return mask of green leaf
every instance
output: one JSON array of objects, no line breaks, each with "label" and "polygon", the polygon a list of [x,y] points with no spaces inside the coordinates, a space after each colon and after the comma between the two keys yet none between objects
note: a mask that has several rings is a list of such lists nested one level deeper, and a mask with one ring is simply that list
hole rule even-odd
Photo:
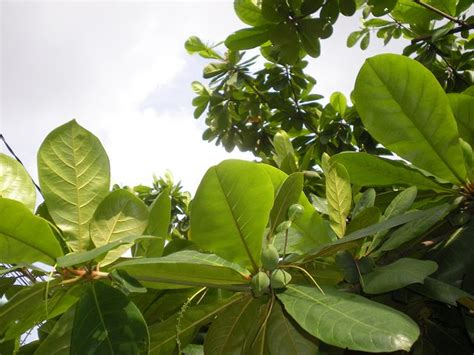
[{"label": "green leaf", "polygon": [[234,0],[234,11],[241,21],[248,25],[252,26],[256,26],[263,25],[269,22],[263,17],[261,7],[261,1],[257,0]]},{"label": "green leaf", "polygon": [[301,11],[303,15],[306,15],[314,13],[322,7],[324,1],[322,0],[304,0],[301,6]]},{"label": "green leaf", "polygon": [[371,10],[373,15],[376,16],[381,16],[385,15],[391,11],[395,6],[397,2],[397,0],[368,0],[368,4],[372,6]]},{"label": "green leaf", "polygon": [[401,258],[390,264],[377,268],[373,271],[367,274],[363,275],[363,288],[365,293],[372,294],[376,294],[388,292],[399,289],[414,283],[423,283],[426,277],[435,272],[438,267],[436,263],[432,261],[412,259],[408,258]]},{"label": "green leaf", "polygon": [[216,315],[242,300],[242,294],[235,294],[234,296],[214,303],[190,307],[185,310],[180,320],[178,329],[178,321],[176,313],[160,323],[156,323],[149,327],[150,337],[150,353],[156,355],[166,355],[175,353],[177,350],[177,336],[182,347],[190,343],[201,326],[211,321]]},{"label": "green leaf", "polygon": [[352,218],[354,218],[360,213],[366,209],[374,206],[375,199],[376,197],[376,193],[374,189],[373,188],[369,188],[361,194],[358,198],[354,198],[355,202],[355,204],[354,208],[352,212]]},{"label": "green leaf", "polygon": [[311,56],[315,58],[319,56],[321,51],[321,48],[319,39],[315,32],[319,31],[319,23],[315,23],[309,19],[300,21],[299,37],[304,50]]},{"label": "green leaf", "polygon": [[232,50],[240,50],[251,49],[257,47],[266,42],[270,39],[270,26],[266,25],[249,28],[239,30],[228,36],[225,41],[225,45]]},{"label": "green leaf", "polygon": [[75,314],[71,338],[70,355],[94,354],[149,354],[149,338],[147,326],[138,308],[120,291],[101,282],[95,282],[90,284],[86,293],[77,304]]},{"label": "green leaf", "polygon": [[441,302],[454,306],[457,306],[457,301],[462,298],[469,298],[473,299],[474,297],[468,293],[462,290],[447,283],[443,282],[431,277],[427,277],[422,284],[411,285],[409,288],[425,296],[435,300]]},{"label": "green leaf", "polygon": [[234,160],[227,160],[209,169],[200,184],[196,193],[191,210],[191,240],[203,249],[214,253],[226,259],[240,264],[249,269],[257,270],[260,264],[260,257],[262,245],[262,238],[273,203],[273,186],[271,181],[260,165],[244,161]]},{"label": "green leaf", "polygon": [[376,207],[369,207],[365,209],[354,218],[352,219],[347,228],[346,233],[350,234],[356,231],[378,223],[381,217],[380,210]]},{"label": "green leaf", "polygon": [[346,46],[350,48],[354,46],[358,41],[361,37],[363,33],[362,31],[355,31],[351,33],[350,33],[348,37],[346,42]]},{"label": "green leaf", "polygon": [[373,352],[388,352],[400,350],[408,351],[419,336],[419,329],[415,322],[405,315],[393,309],[381,304],[373,302],[363,297],[353,294],[332,290],[326,290],[324,296],[318,289],[303,286],[289,285],[286,291],[277,295],[288,313],[298,322],[300,326],[311,334],[328,344],[343,348],[354,350]]},{"label": "green leaf", "polygon": [[[359,240],[366,237],[389,229],[410,222],[415,221],[421,218],[426,218],[429,212],[425,211],[413,211],[389,219],[359,230],[347,235],[343,238],[317,247],[308,252],[306,256],[326,256],[335,254],[338,250],[345,250],[357,245]],[[431,213],[433,211],[427,210]]]},{"label": "green leaf", "polygon": [[337,162],[345,166],[348,172],[352,183],[361,186],[375,186],[412,185],[424,190],[432,190],[440,192],[452,192],[452,189],[444,186],[424,175],[420,171],[410,168],[404,162],[380,158],[366,153],[358,152],[343,152],[331,157],[331,161]]},{"label": "green leaf", "polygon": [[147,287],[154,288],[173,288],[172,285],[178,285],[174,287],[201,286],[244,289],[248,288],[250,277],[250,273],[237,264],[232,263],[213,254],[205,254],[190,250],[184,250],[159,258],[147,258],[133,259],[116,264],[112,268],[117,269],[124,270],[131,276]]},{"label": "green leaf", "polygon": [[456,94],[448,94],[448,96],[453,113],[456,120],[459,132],[460,137],[463,139],[473,147],[474,147],[474,97],[469,95],[461,94]]},{"label": "green leaf", "polygon": [[48,336],[43,340],[41,341],[39,346],[34,354],[37,355],[70,355],[70,346],[71,336],[75,312],[75,307],[72,307],[66,312],[57,320]]},{"label": "green leaf", "polygon": [[48,210],[55,222],[62,231],[69,246],[75,251],[88,249],[90,245],[89,224],[96,208],[109,191],[110,179],[110,173],[109,160],[101,143],[95,136],[72,120],[52,131],[43,142],[38,153],[38,171],[40,184]]},{"label": "green leaf", "polygon": [[338,113],[342,116],[344,116],[345,111],[347,107],[347,101],[344,95],[340,92],[335,92],[331,95],[330,99],[330,103]]},{"label": "green leaf", "polygon": [[0,216],[2,216],[0,223],[0,263],[27,263],[42,262],[49,265],[54,265],[57,257],[62,256],[62,251],[60,245],[56,239],[47,221],[39,217],[34,216],[32,212],[22,203],[14,200],[0,198]]},{"label": "green leaf", "polygon": [[308,334],[290,317],[284,313],[283,309],[279,302],[274,302],[272,310],[266,329],[266,343],[269,353],[273,355],[302,354],[317,354],[319,345],[317,340]]},{"label": "green leaf", "polygon": [[386,220],[390,218],[404,213],[409,210],[416,198],[417,194],[417,187],[413,186],[406,189],[401,192],[394,198],[386,209],[383,216],[384,220]]},{"label": "green leaf", "polygon": [[248,295],[239,302],[232,305],[219,315],[215,321],[211,324],[204,343],[204,350],[206,354],[225,355],[235,355],[244,353],[244,347],[251,346],[254,340],[262,313],[266,308],[263,298],[254,298]]},{"label": "green leaf", "polygon": [[304,178],[303,173],[293,173],[285,180],[278,190],[273,207],[270,213],[270,227],[267,235],[273,236],[276,228],[279,224],[288,219],[288,208],[293,204],[297,203],[303,191]]},{"label": "green leaf", "polygon": [[82,265],[91,261],[94,260],[98,262],[102,261],[103,259],[108,253],[110,251],[125,245],[128,247],[133,243],[138,240],[143,239],[154,239],[154,236],[140,235],[134,236],[127,236],[97,248],[86,251],[71,253],[61,257],[57,258],[57,267],[69,267],[75,265]]},{"label": "green leaf", "polygon": [[157,257],[161,256],[165,245],[165,241],[168,235],[169,226],[171,222],[171,210],[172,208],[171,203],[170,188],[166,188],[160,193],[150,207],[150,211],[149,222],[146,230],[146,234],[153,235],[158,238],[144,240],[137,244],[134,252],[134,256]]},{"label": "green leaf", "polygon": [[331,227],[338,237],[341,238],[344,236],[346,228],[346,219],[350,211],[352,200],[352,194],[349,176],[344,166],[338,163],[330,164],[330,165],[326,174],[326,197],[328,203],[330,222]]},{"label": "green leaf", "polygon": [[345,16],[351,16],[355,13],[357,6],[355,0],[338,0],[339,4],[339,8],[342,15],[343,14]]},{"label": "green leaf", "polygon": [[391,54],[382,54],[366,60],[358,75],[355,86],[354,95],[356,107],[366,128],[373,137],[386,147],[417,166],[445,180],[458,184],[463,182],[466,176],[462,150],[458,140],[459,136],[456,124],[446,95],[434,75],[421,64],[404,56]]},{"label": "green leaf", "polygon": [[23,203],[32,211],[34,210],[36,202],[36,194],[35,187],[32,182],[30,177],[24,167],[16,160],[0,152],[0,197],[7,198],[19,201]]},{"label": "green leaf", "polygon": [[188,39],[185,43],[185,48],[187,52],[191,54],[198,53],[201,57],[211,59],[222,59],[222,57],[210,47],[202,42],[201,39],[195,36],[192,36],[188,38]]},{"label": "green leaf", "polygon": [[394,250],[400,246],[418,237],[442,219],[447,214],[451,207],[451,206],[447,204],[433,207],[427,210],[421,212],[425,215],[416,220],[408,223],[390,234],[385,242],[379,247],[379,252]]},{"label": "green leaf", "polygon": [[[90,225],[90,235],[93,242],[96,247],[104,246],[116,240],[123,239],[125,237],[133,235],[141,235],[147,227],[149,214],[147,206],[137,197],[127,190],[121,189],[110,192],[99,205],[96,210]],[[131,247],[131,243],[113,249],[101,262],[102,265],[106,265],[117,259],[127,251]]]}]

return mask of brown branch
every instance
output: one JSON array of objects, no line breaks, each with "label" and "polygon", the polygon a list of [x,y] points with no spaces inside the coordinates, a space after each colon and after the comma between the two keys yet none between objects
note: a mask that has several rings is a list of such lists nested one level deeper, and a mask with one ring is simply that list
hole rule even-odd
[{"label": "brown branch", "polygon": [[[445,36],[448,35],[453,34],[464,31],[465,30],[469,30],[474,29],[474,24],[465,24],[467,25],[462,25],[451,30],[446,33]],[[433,36],[431,33],[430,35],[426,35],[415,38],[411,40],[411,43],[414,44],[423,41],[429,41]]]},{"label": "brown branch", "polygon": [[451,21],[457,23],[462,26],[467,26],[467,23],[452,16],[436,8],[429,4],[425,3],[420,0],[414,0],[414,2],[427,9]]}]

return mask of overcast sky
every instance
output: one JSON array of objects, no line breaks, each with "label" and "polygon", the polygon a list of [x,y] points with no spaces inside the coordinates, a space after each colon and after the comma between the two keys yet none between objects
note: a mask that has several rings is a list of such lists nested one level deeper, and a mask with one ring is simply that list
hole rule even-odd
[{"label": "overcast sky", "polygon": [[[51,130],[73,118],[100,138],[111,160],[113,182],[131,185],[142,183],[150,185],[153,173],[161,175],[169,168],[177,180],[181,180],[185,188],[193,193],[208,167],[230,157],[252,159],[250,155],[237,152],[228,155],[224,149],[200,140],[205,123],[193,119],[191,101],[193,97],[190,85],[193,80],[200,80],[204,61],[185,52],[183,45],[188,36],[196,35],[210,42],[222,41],[229,33],[246,26],[234,14],[231,0],[213,1],[149,1],[145,2],[125,1],[1,1],[1,75],[0,130],[31,172],[36,178],[36,153],[42,141]],[[337,90],[349,95],[358,70],[366,57],[382,52],[400,53],[405,43],[399,40],[384,49],[380,41],[373,39],[369,50],[364,52],[357,48],[348,49],[345,45],[346,36],[360,26],[358,16],[338,19],[333,36],[322,42],[322,57],[312,61],[311,73],[318,81],[315,91],[326,96]],[[0,151],[7,152],[2,145]]]}]

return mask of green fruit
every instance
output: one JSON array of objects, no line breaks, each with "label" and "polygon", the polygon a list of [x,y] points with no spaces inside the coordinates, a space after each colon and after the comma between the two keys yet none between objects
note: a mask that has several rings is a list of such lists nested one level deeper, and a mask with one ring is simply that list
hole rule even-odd
[{"label": "green fruit", "polygon": [[277,233],[280,233],[285,231],[291,227],[292,223],[291,221],[284,221],[278,225],[276,229]]},{"label": "green fruit", "polygon": [[279,269],[272,271],[270,281],[271,279],[271,287],[274,289],[278,289],[286,287],[290,282],[292,278],[292,276],[287,272],[283,270]]},{"label": "green fruit", "polygon": [[293,204],[289,207],[288,212],[288,217],[290,220],[294,220],[298,218],[302,213],[303,215],[304,210],[303,206],[299,204]]},{"label": "green fruit", "polygon": [[268,276],[265,272],[260,271],[252,277],[251,284],[252,291],[255,297],[259,297],[263,295],[268,289],[270,285],[270,280]]},{"label": "green fruit", "polygon": [[271,245],[268,245],[267,247],[262,250],[261,259],[263,268],[270,271],[275,269],[277,266],[279,262],[279,255],[278,251],[275,246]]}]

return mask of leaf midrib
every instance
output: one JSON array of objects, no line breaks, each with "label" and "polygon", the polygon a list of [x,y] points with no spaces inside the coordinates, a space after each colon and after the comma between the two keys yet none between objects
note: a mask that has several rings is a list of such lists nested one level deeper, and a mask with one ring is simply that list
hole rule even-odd
[{"label": "leaf midrib", "polygon": [[[379,80],[390,95],[393,100],[398,106],[400,110],[417,131],[425,140],[435,153],[445,165],[448,169],[458,181],[460,184],[464,180],[459,176],[458,176],[457,172],[453,170],[451,166],[448,162],[440,153],[436,148],[431,141],[425,134],[422,130],[420,130],[416,123],[412,120],[411,120],[409,115],[398,101],[395,96],[392,92],[391,87],[387,85],[381,76],[377,71],[370,61],[366,61]],[[406,87],[403,94],[405,97],[406,91]],[[423,84],[423,91],[425,86]]]}]

